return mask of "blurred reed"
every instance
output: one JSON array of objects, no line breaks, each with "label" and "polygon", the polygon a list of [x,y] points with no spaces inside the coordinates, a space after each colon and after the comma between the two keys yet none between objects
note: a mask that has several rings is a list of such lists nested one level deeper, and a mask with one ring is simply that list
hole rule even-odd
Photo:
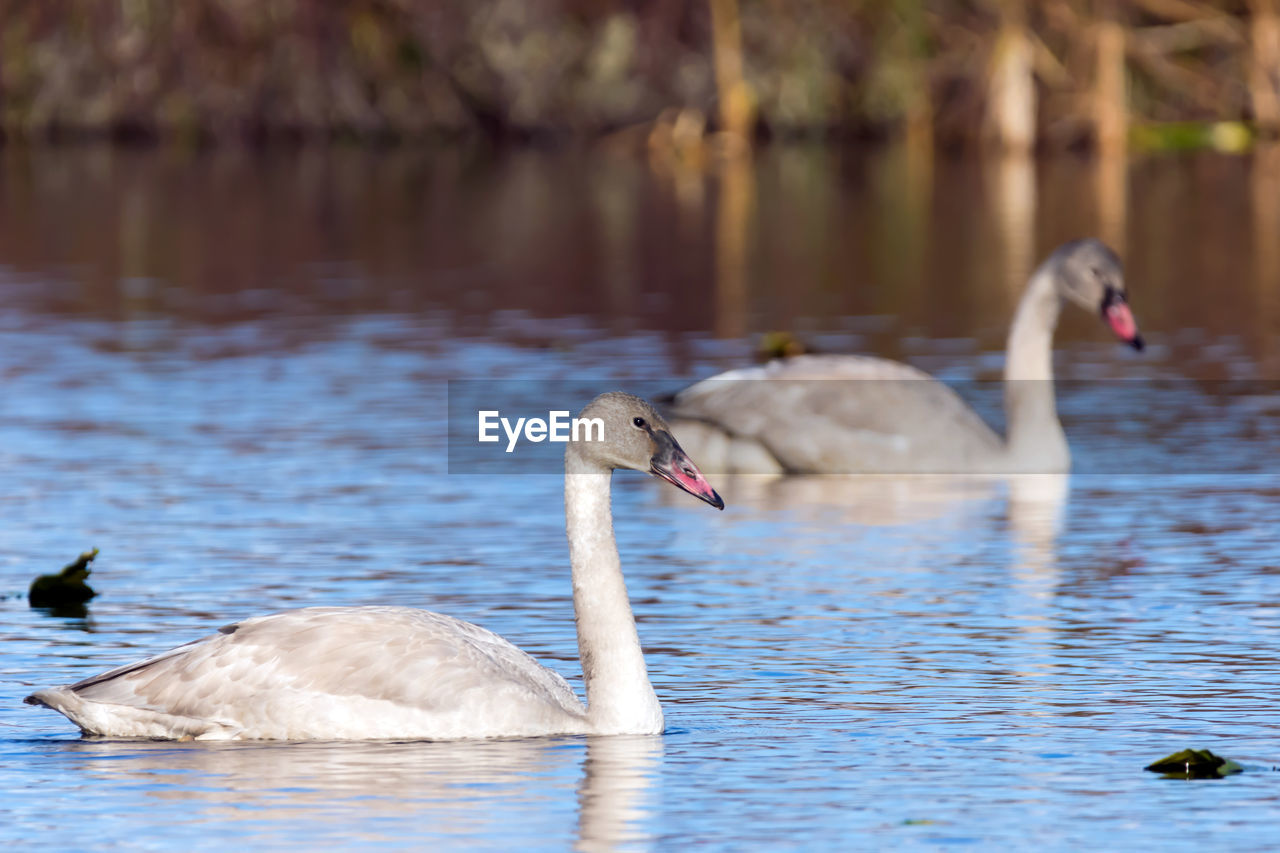
[{"label": "blurred reed", "polygon": [[718,148],[762,137],[905,135],[949,145],[987,137],[1003,147],[1123,145],[1135,127],[1178,123],[1178,132],[1141,134],[1142,145],[1241,147],[1280,130],[1280,21],[1275,0],[797,0],[666,0],[643,4],[626,0],[272,0],[0,0],[0,129],[8,140],[90,136],[183,141],[298,139],[417,140],[473,135],[528,140],[593,137],[648,125],[662,116],[710,117],[704,130],[725,135]]}]

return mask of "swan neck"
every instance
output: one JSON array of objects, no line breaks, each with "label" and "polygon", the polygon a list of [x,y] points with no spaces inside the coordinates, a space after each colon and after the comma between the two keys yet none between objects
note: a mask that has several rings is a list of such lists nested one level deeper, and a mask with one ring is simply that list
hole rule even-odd
[{"label": "swan neck", "polygon": [[1053,273],[1042,266],[1033,275],[1020,301],[1008,335],[1005,380],[1052,380],[1052,340],[1061,308],[1061,299],[1056,288]]},{"label": "swan neck", "polygon": [[602,734],[646,734],[662,732],[663,720],[659,703],[650,683],[623,576],[612,524],[610,488],[611,470],[584,458],[571,443],[566,455],[565,504],[579,649],[587,695],[587,718],[594,732]]},{"label": "swan neck", "polygon": [[1007,446],[1015,471],[1065,471],[1069,466],[1069,452],[1057,414],[1053,383],[1053,337],[1062,304],[1055,270],[1047,264],[1034,273],[1018,306],[1007,342],[1004,395],[1007,432]]}]

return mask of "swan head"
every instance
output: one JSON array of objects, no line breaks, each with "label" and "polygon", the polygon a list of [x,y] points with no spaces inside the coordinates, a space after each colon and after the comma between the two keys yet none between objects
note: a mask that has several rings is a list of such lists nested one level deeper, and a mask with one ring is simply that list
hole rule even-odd
[{"label": "swan head", "polygon": [[1144,343],[1128,304],[1122,264],[1116,253],[1098,239],[1084,239],[1064,244],[1051,255],[1047,263],[1054,276],[1060,296],[1090,312],[1099,314],[1120,340],[1141,351]]},{"label": "swan head", "polygon": [[576,452],[609,469],[623,468],[643,471],[666,481],[719,509],[725,508],[723,501],[675,439],[666,421],[649,403],[635,396],[620,392],[609,392],[599,396],[586,406],[578,417],[587,422],[597,418],[603,425],[602,435],[588,427],[570,441],[569,452]]}]

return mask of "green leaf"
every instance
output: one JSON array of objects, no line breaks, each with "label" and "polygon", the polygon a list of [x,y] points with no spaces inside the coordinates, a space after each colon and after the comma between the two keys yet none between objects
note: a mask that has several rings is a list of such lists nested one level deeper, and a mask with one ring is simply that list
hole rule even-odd
[{"label": "green leaf", "polygon": [[1219,779],[1232,774],[1241,772],[1243,768],[1237,763],[1231,760],[1217,755],[1206,749],[1201,750],[1185,749],[1158,760],[1147,766],[1145,770],[1162,774],[1167,778],[1190,779]]}]

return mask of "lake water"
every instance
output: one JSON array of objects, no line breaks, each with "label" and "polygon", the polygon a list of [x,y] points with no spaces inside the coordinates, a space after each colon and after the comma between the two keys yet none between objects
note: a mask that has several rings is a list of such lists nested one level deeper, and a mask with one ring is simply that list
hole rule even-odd
[{"label": "lake water", "polygon": [[[0,842],[53,849],[347,847],[605,850],[999,846],[1051,849],[1274,849],[1280,791],[1280,550],[1276,538],[1280,193],[1276,156],[979,163],[902,151],[774,150],[712,174],[612,153],[332,152],[196,153],[1,149],[0,165]],[[822,349],[901,357],[949,379],[996,421],[1003,332],[1028,269],[1059,241],[1091,232],[1122,248],[1148,352],[1129,352],[1083,312],[1066,313],[1058,337],[1059,402],[1079,472],[1066,479],[814,478],[717,481],[729,507],[721,514],[637,473],[615,477],[615,515],[624,568],[668,732],[659,737],[394,744],[196,744],[82,739],[60,715],[20,704],[32,688],[61,684],[187,641],[246,615],[317,604],[405,604],[443,611],[493,628],[579,685],[558,476],[451,470],[445,428],[449,380],[498,379],[590,394],[615,388],[668,388],[749,361],[760,332],[786,328]],[[101,549],[91,582],[100,593],[83,616],[53,616],[26,606],[26,585],[92,546]],[[1183,747],[1207,747],[1250,768],[1220,783],[1162,780],[1141,767]]]}]

